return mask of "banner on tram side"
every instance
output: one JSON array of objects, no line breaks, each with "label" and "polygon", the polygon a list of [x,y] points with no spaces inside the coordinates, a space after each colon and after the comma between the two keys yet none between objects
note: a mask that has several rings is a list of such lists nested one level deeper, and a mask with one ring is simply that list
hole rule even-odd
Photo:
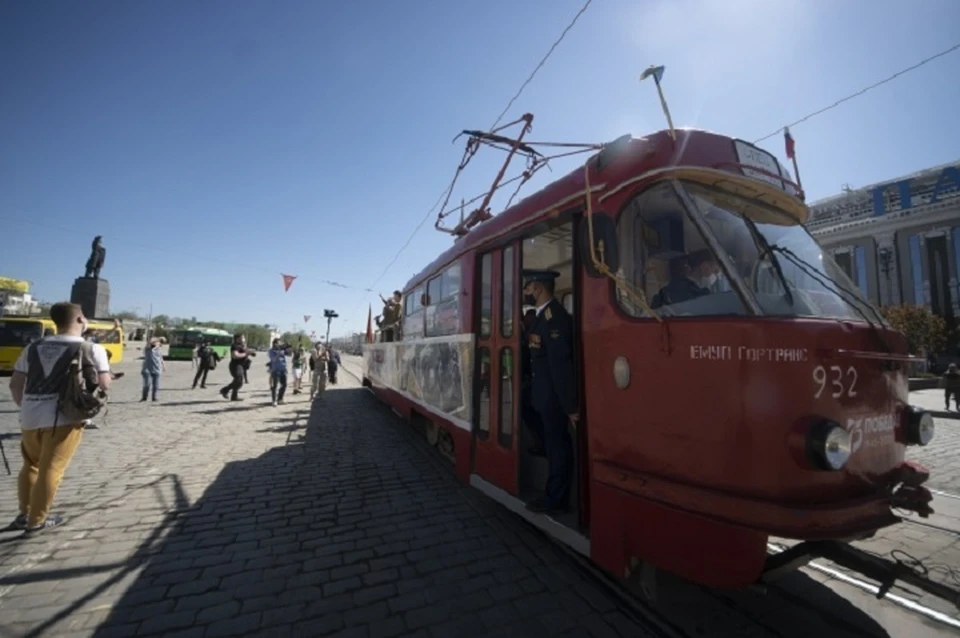
[{"label": "banner on tram side", "polygon": [[412,342],[398,342],[370,344],[364,350],[366,376],[377,385],[389,387],[454,419],[470,424],[472,420],[470,394],[473,374],[474,340],[472,333],[434,338]]}]

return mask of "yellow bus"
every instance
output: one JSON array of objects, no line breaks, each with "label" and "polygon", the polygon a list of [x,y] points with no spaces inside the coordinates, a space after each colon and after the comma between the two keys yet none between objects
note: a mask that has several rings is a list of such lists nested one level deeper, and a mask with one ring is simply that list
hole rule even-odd
[{"label": "yellow bus", "polygon": [[[39,338],[56,333],[56,327],[51,319],[43,317],[19,317],[8,316],[0,318],[0,372],[10,372],[25,346]],[[90,320],[88,328],[93,331],[94,340],[106,349],[110,364],[114,365],[123,361],[125,342],[123,330],[111,322],[105,321]]]}]

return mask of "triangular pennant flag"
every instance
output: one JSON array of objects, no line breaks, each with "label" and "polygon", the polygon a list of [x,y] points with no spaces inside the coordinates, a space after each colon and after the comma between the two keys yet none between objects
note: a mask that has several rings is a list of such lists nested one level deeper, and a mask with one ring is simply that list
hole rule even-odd
[{"label": "triangular pennant flag", "polygon": [[304,315],[304,323],[307,323],[311,317],[311,315]]},{"label": "triangular pennant flag", "polygon": [[296,276],[286,275],[288,274],[282,274],[284,285],[285,292],[289,290],[293,282],[296,278]]}]

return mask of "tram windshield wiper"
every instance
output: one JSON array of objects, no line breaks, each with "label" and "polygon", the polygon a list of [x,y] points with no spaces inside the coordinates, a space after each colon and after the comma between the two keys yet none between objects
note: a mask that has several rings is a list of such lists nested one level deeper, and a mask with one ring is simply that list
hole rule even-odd
[{"label": "tram windshield wiper", "polygon": [[[829,290],[828,282],[832,285],[833,291],[846,301],[864,320],[869,326],[884,350],[891,352],[893,351],[880,331],[877,322],[882,326],[887,323],[876,309],[869,303],[864,303],[857,295],[846,288],[827,273],[820,273],[817,268],[799,256],[792,250],[774,243],[767,243],[767,249],[771,253],[778,252],[808,276],[812,278]],[[876,323],[864,312],[863,307],[867,308],[874,317]],[[762,252],[760,258],[764,257]]]},{"label": "tram windshield wiper", "polygon": [[787,302],[790,306],[794,305],[793,295],[790,288],[779,261],[774,253],[774,249],[762,234],[758,230],[755,223],[748,217],[744,216],[743,219],[754,240],[761,249],[758,259],[758,263],[767,255],[768,255],[776,273],[784,290],[784,296]]}]

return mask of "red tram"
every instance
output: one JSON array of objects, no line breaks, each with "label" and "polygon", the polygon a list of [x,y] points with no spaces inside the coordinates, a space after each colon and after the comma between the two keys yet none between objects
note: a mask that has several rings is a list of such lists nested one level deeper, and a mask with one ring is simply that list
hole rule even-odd
[{"label": "red tram", "polygon": [[[710,586],[737,587],[751,584],[770,571],[794,567],[819,554],[844,562],[842,547],[899,521],[893,507],[929,514],[931,495],[923,486],[927,470],[904,460],[907,445],[927,445],[934,434],[931,415],[908,405],[907,345],[803,227],[809,212],[799,188],[773,155],[741,140],[705,131],[672,129],[637,139],[626,136],[600,149],[581,167],[493,217],[482,206],[455,229],[456,242],[404,287],[402,340],[364,346],[364,383],[405,419],[422,426],[430,440],[453,462],[459,478],[516,511],[613,574],[627,576],[640,561]],[[547,461],[528,452],[531,443],[520,413],[521,268],[559,271],[555,294],[574,317],[581,414],[576,434],[575,512],[556,520],[523,511],[523,500],[543,488]],[[678,259],[707,250],[721,273],[707,296],[654,308],[651,299],[677,274]],[[768,537],[807,540],[777,558],[768,557]],[[493,136],[512,153],[529,148],[520,140]]]}]

